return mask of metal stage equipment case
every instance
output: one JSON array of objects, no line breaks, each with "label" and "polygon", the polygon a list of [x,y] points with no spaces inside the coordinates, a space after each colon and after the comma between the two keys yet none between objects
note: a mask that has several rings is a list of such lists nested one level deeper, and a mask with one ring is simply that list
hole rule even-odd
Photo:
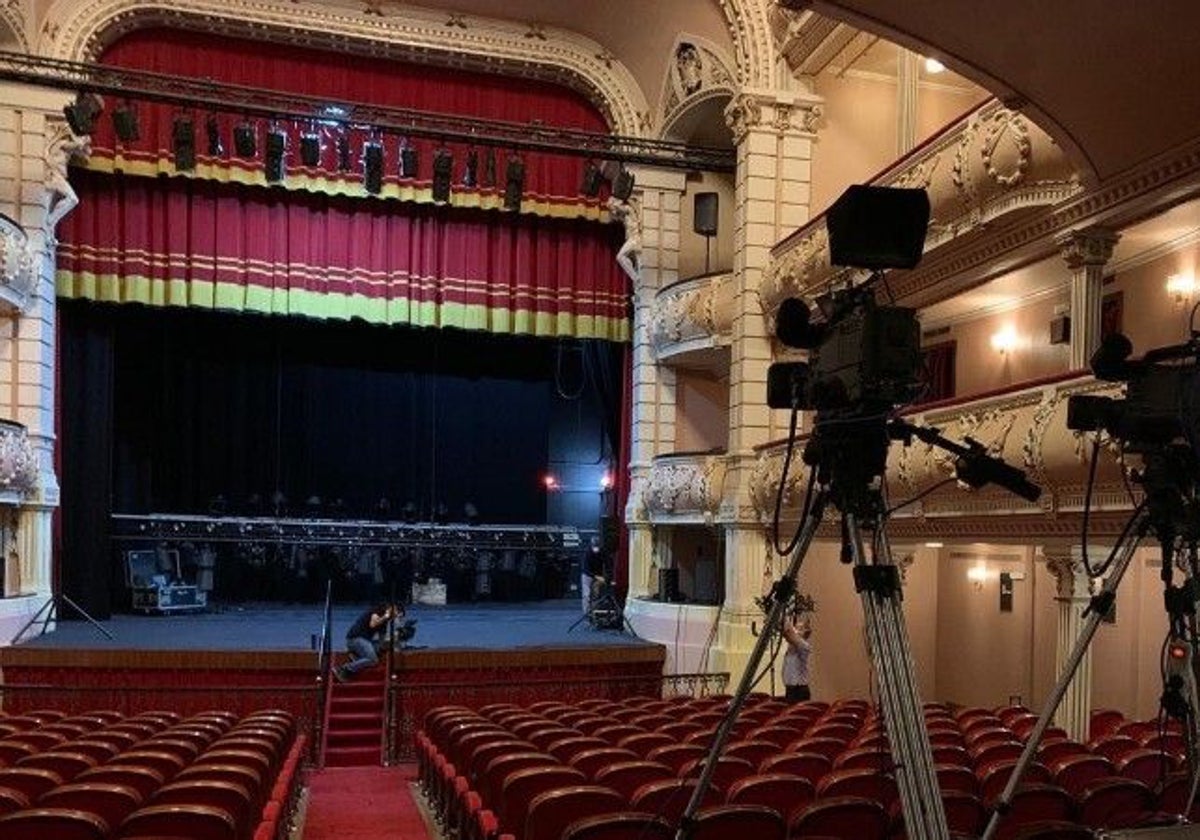
[{"label": "metal stage equipment case", "polygon": [[132,610],[148,614],[189,611],[201,611],[207,608],[207,593],[197,586],[182,581],[178,551],[149,549],[126,551],[126,582],[131,594]]}]

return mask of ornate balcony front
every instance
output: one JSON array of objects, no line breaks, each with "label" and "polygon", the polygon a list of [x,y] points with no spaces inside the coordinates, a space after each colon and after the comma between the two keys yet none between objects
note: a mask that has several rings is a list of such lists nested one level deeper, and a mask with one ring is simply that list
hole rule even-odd
[{"label": "ornate balcony front", "polygon": [[26,232],[21,225],[6,215],[0,213],[0,280],[0,312],[19,314],[27,308],[34,285],[35,275],[35,263]]},{"label": "ornate balcony front", "polygon": [[719,272],[677,282],[660,290],[655,299],[649,320],[650,342],[659,361],[677,367],[716,370],[727,364],[728,350],[732,332],[734,297],[736,291],[733,274],[726,272]]},{"label": "ornate balcony front", "polygon": [[690,453],[661,456],[655,459],[642,491],[642,500],[648,520],[652,522],[677,523],[711,523],[721,505],[726,471],[726,455],[711,453]]},{"label": "ornate balcony front", "polygon": [[[907,305],[922,306],[953,295],[976,281],[956,261],[956,254],[981,245],[989,237],[998,236],[999,220],[1006,224],[1042,211],[1080,192],[1081,186],[1062,149],[1023,115],[992,99],[906,155],[872,181],[874,185],[925,188],[931,201],[931,219],[925,245],[925,260],[915,269],[889,279],[893,294]],[[826,221],[823,213],[776,246],[764,275],[761,292],[764,311],[770,316],[786,297],[811,297],[823,291],[844,270],[831,265]]]},{"label": "ornate balcony front", "polygon": [[[948,401],[909,414],[905,419],[918,425],[935,427],[952,440],[975,439],[985,446],[988,452],[1025,471],[1028,477],[1043,488],[1038,503],[1028,502],[992,484],[976,490],[954,480],[954,457],[928,444],[916,442],[907,447],[895,442],[889,454],[886,479],[891,506],[929,491],[927,496],[894,514],[889,529],[893,536],[926,539],[935,537],[1022,541],[1053,536],[1079,536],[1093,439],[1066,428],[1067,399],[1074,394],[1118,395],[1121,387],[1086,376],[1069,375],[962,401]],[[1099,536],[1118,534],[1133,508],[1133,490],[1127,485],[1119,447],[1106,437],[1096,469],[1089,531]],[[786,444],[778,441],[760,449],[751,481],[751,495],[756,512],[765,523],[772,516]],[[794,456],[785,492],[785,515],[795,522],[808,475],[799,458]]]},{"label": "ornate balcony front", "polygon": [[8,421],[0,420],[0,504],[16,504],[36,487],[38,472],[37,457],[23,425]]}]

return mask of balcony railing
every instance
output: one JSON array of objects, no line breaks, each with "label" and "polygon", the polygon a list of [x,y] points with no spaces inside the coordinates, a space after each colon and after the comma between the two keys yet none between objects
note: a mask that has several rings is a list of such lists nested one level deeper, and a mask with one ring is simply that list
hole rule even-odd
[{"label": "balcony railing", "polygon": [[643,504],[650,519],[682,522],[693,521],[709,521],[716,515],[722,500],[726,470],[726,458],[725,454],[697,453],[660,456],[655,459],[642,492]]},{"label": "balcony railing", "polygon": [[0,502],[11,501],[32,491],[36,485],[38,471],[37,458],[24,426],[13,422],[0,420]]},{"label": "balcony railing", "polygon": [[23,312],[29,304],[31,294],[35,284],[35,262],[26,232],[20,224],[6,215],[0,213],[0,310],[7,310],[10,314]]},{"label": "balcony railing", "polygon": [[720,272],[677,282],[659,291],[655,299],[649,318],[650,342],[659,361],[686,365],[697,356],[704,356],[729,345],[732,329],[735,288],[733,274],[726,272]]},{"label": "balcony railing", "polygon": [[[1092,438],[1066,428],[1067,399],[1074,394],[1118,395],[1120,387],[1077,372],[971,398],[948,401],[911,413],[905,418],[917,424],[936,427],[951,439],[973,438],[986,446],[988,452],[1025,471],[1044,491],[1035,504],[992,485],[975,490],[953,481],[933,489],[954,476],[954,459],[943,451],[918,441],[907,447],[894,443],[888,457],[887,482],[890,505],[929,491],[927,497],[893,514],[892,530],[900,535],[987,537],[997,539],[1056,535],[1079,536],[1079,516],[1084,506]],[[1120,448],[1106,437],[1100,451],[1092,497],[1093,527],[1099,534],[1117,533],[1132,507],[1135,490],[1127,484]],[[753,507],[764,523],[772,517],[786,443],[779,440],[760,448],[750,484]],[[785,517],[795,522],[807,478],[806,468],[795,455],[785,490]]]}]

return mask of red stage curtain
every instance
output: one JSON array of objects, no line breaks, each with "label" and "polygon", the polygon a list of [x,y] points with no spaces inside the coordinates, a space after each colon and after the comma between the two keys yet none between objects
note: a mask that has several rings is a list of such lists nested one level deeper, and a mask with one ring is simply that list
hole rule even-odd
[{"label": "red stage curtain", "polygon": [[58,292],[61,297],[165,306],[185,306],[339,319],[359,318],[369,322],[487,330],[492,332],[628,340],[627,283],[614,258],[616,228],[584,221],[486,213],[270,190],[200,180],[139,178],[79,172],[73,178],[81,197],[80,206],[61,224],[58,260]]},{"label": "red stage curtain", "polygon": [[[147,29],[124,36],[106,50],[100,62],[111,65],[328,98],[332,102],[359,102],[510,121],[536,128],[534,124],[604,133],[609,130],[602,115],[580,94],[559,86],[505,76],[345,55],[289,45],[220,37],[185,30]],[[454,154],[452,205],[498,209],[502,202],[508,151],[495,149],[496,186],[468,188],[462,186],[469,151],[478,153],[478,178],[484,179],[488,152],[467,142],[445,144],[414,138],[407,142],[418,151],[418,177],[399,179],[400,137],[384,136],[384,197],[430,203],[433,152],[442,146]],[[362,147],[369,133],[359,129],[349,130],[351,171],[338,172],[337,138],[344,132],[338,125],[313,121],[306,124],[278,123],[288,133],[286,187],[326,193],[362,196]],[[176,175],[173,158],[173,125],[180,109],[143,102],[132,103],[139,117],[140,139],[123,145],[116,140],[109,116],[122,102],[111,95],[94,133],[88,168],[142,175]],[[589,199],[579,196],[584,160],[541,153],[522,153],[525,170],[523,213],[607,219],[603,196]],[[232,130],[244,117],[235,112],[216,115],[225,154],[209,158],[205,111],[191,111],[198,164],[193,177],[265,186],[263,161],[267,121],[256,119],[257,152],[253,160],[234,157]],[[300,133],[315,131],[322,139],[321,166],[303,168],[299,159]]]}]

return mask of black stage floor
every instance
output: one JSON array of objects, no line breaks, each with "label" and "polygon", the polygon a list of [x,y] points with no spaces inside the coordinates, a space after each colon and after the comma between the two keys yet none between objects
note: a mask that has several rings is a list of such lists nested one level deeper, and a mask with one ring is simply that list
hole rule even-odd
[{"label": "black stage floor", "polygon": [[[257,605],[239,605],[201,614],[148,616],[140,615],[116,615],[100,624],[116,637],[110,642],[86,621],[62,621],[56,631],[22,643],[21,647],[171,650],[312,650],[321,628],[323,609],[318,606]],[[570,629],[580,616],[578,599],[530,603],[454,604],[443,606],[413,605],[407,615],[418,620],[417,633],[409,646],[441,649],[470,648],[508,649],[530,647],[649,645],[627,632],[593,629],[585,621]],[[342,648],[345,631],[367,605],[336,605],[333,618],[334,648]]]}]

